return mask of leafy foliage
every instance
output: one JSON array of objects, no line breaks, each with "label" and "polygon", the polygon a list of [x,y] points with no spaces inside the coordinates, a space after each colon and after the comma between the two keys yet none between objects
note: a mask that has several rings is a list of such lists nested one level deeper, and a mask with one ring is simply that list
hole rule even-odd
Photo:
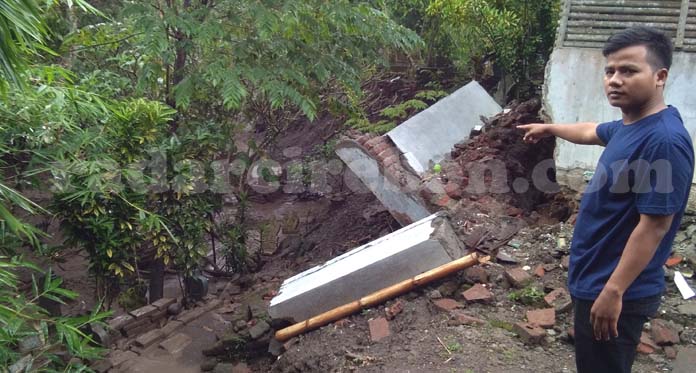
[{"label": "leafy foliage", "polygon": [[[43,276],[44,281],[37,280],[35,274],[41,274],[40,270],[32,264],[16,258],[0,257],[0,366],[9,367],[11,371],[85,371],[90,369],[83,365],[80,359],[93,359],[101,357],[103,349],[96,347],[92,338],[83,331],[91,324],[101,322],[108,314],[95,311],[88,315],[77,317],[60,317],[50,316],[46,310],[39,305],[42,299],[64,304],[66,300],[74,299],[78,294],[61,287],[61,280],[52,276],[50,271]],[[18,288],[19,281],[16,274],[18,270],[33,271],[30,294]],[[69,363],[60,358],[62,352],[78,358],[78,363],[73,360]],[[22,351],[16,346],[26,346],[26,351]]]}]

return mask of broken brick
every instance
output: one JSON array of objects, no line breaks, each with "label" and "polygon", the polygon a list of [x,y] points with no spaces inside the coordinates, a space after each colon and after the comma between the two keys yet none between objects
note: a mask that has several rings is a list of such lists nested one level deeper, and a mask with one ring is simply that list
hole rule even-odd
[{"label": "broken brick", "polygon": [[528,284],[533,278],[525,271],[521,268],[516,268],[508,269],[505,273],[505,277],[507,278],[511,285],[517,288],[522,288]]},{"label": "broken brick", "polygon": [[386,143],[386,138],[383,136],[377,136],[365,142],[364,146],[368,151],[372,151],[373,148],[382,143]]},{"label": "broken brick", "polygon": [[555,324],[555,308],[546,308],[548,309],[533,310],[527,311],[526,315],[529,323],[540,326],[544,328],[552,328]]},{"label": "broken brick", "polygon": [[454,201],[447,195],[444,195],[435,200],[433,204],[440,207],[448,207],[453,204]]},{"label": "broken brick", "polygon": [[377,154],[377,159],[381,162],[383,162],[388,158],[392,156],[399,156],[399,151],[392,147],[388,147],[388,148],[378,153]]},{"label": "broken brick", "polygon": [[462,293],[462,297],[469,302],[490,302],[493,298],[493,294],[484,285],[480,284],[476,284],[469,289],[463,292]]},{"label": "broken brick", "polygon": [[660,348],[654,341],[650,336],[648,333],[642,331],[640,339],[640,344],[646,345],[647,346],[654,350],[656,350]]},{"label": "broken brick", "polygon": [[651,321],[651,335],[656,344],[660,346],[678,344],[680,343],[679,333],[675,325],[671,323],[664,320],[659,319],[655,319]]},{"label": "broken brick", "polygon": [[402,302],[403,301],[399,300],[393,304],[389,307],[387,307],[385,311],[387,319],[391,320],[397,315],[402,312],[404,307]]},{"label": "broken brick", "polygon": [[485,324],[485,321],[481,319],[468,315],[458,310],[455,310],[450,313],[453,317],[453,325],[480,325]]},{"label": "broken brick", "polygon": [[509,216],[518,216],[524,213],[525,212],[521,209],[516,207],[510,207],[506,210],[506,214]]},{"label": "broken brick", "polygon": [[677,355],[677,351],[674,347],[670,346],[664,346],[664,350],[665,356],[669,359],[673,360],[676,359]]},{"label": "broken brick", "polygon": [[445,191],[448,196],[454,199],[461,199],[462,197],[462,193],[460,185],[457,184],[452,182],[449,182],[445,187]]},{"label": "broken brick", "polygon": [[385,141],[377,144],[371,149],[371,152],[376,155],[377,155],[386,150],[390,148],[390,147],[389,143]]},{"label": "broken brick", "polygon": [[438,299],[433,302],[435,306],[442,310],[446,312],[449,312],[457,308],[461,307],[460,303],[452,299],[448,298],[441,298],[443,299]]},{"label": "broken brick", "polygon": [[389,167],[399,161],[399,156],[397,155],[393,155],[391,156],[390,156],[385,159],[384,158],[383,165],[385,167]]},{"label": "broken brick", "polygon": [[645,344],[641,342],[642,343],[639,343],[636,349],[637,352],[646,355],[651,354],[655,352],[655,349],[650,346]]},{"label": "broken brick", "polygon": [[557,312],[564,312],[568,310],[572,307],[572,300],[570,296],[567,291],[563,288],[557,288],[552,291],[544,297],[545,302],[550,306],[554,307]]},{"label": "broken brick", "polygon": [[546,330],[536,325],[531,324],[522,322],[518,322],[513,325],[513,332],[519,335],[522,340],[527,344],[533,345],[534,344],[539,344],[543,343],[546,335]]},{"label": "broken brick", "polygon": [[667,267],[671,267],[670,268],[675,266],[682,262],[683,259],[684,258],[678,255],[671,256],[673,257],[668,258],[665,264]]},{"label": "broken brick", "polygon": [[380,318],[369,320],[369,326],[371,338],[372,341],[375,342],[382,340],[390,335],[389,323],[386,318],[380,317]]},{"label": "broken brick", "polygon": [[545,275],[545,270],[543,266],[544,265],[540,265],[536,267],[534,273],[536,276],[541,278],[542,277]]}]

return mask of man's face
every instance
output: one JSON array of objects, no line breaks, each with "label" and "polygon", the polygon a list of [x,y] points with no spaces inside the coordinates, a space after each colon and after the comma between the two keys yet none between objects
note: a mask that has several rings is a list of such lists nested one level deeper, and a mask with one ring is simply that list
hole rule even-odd
[{"label": "man's face", "polygon": [[667,74],[666,69],[654,70],[648,61],[648,52],[646,46],[631,46],[615,52],[607,56],[607,64],[605,68],[604,83],[605,92],[610,104],[623,110],[639,110],[657,95],[661,95]]}]

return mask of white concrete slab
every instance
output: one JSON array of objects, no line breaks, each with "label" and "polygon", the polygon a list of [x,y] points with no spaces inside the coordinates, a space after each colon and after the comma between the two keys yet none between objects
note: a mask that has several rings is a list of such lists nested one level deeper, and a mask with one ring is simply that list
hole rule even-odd
[{"label": "white concrete slab", "polygon": [[298,322],[353,301],[374,292],[461,257],[465,251],[465,247],[459,240],[453,230],[446,215],[437,213],[410,225],[299,274],[284,281],[277,296],[270,301],[269,314],[273,319],[287,319]]},{"label": "white concrete slab", "polygon": [[502,111],[501,107],[495,101],[475,80],[466,85],[400,125],[386,134],[400,150],[413,170],[421,176],[429,169],[430,164],[440,162],[452,149],[455,144],[469,138],[472,129],[477,125],[481,124],[481,116],[490,117]]}]

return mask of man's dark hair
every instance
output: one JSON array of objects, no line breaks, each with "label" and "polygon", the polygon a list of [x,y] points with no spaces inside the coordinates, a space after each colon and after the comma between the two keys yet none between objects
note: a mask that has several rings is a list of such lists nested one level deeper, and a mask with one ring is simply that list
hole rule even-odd
[{"label": "man's dark hair", "polygon": [[633,46],[645,46],[648,53],[647,58],[654,71],[663,68],[670,69],[672,62],[672,54],[673,46],[670,38],[660,31],[653,28],[642,26],[636,26],[621,31],[611,36],[607,41],[603,49],[603,54],[605,57],[622,49]]}]

